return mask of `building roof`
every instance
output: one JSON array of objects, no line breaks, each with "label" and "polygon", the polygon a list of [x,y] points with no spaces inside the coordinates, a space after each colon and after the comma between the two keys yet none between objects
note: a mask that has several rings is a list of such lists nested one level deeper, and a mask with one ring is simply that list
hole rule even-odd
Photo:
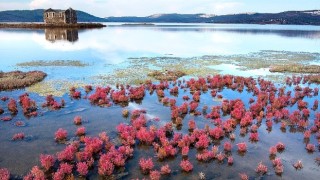
[{"label": "building roof", "polygon": [[73,11],[74,11],[71,7],[65,10],[55,10],[51,8],[48,9],[43,12],[64,12],[68,10]]},{"label": "building roof", "polygon": [[56,10],[54,10],[51,8],[48,9],[44,11],[47,12],[56,12]]}]

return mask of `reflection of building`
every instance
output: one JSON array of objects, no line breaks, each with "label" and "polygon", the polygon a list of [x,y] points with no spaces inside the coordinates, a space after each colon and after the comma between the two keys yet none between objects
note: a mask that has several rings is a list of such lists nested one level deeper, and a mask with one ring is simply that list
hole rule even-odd
[{"label": "reflection of building", "polygon": [[45,10],[43,15],[44,21],[47,24],[76,24],[77,22],[77,18],[76,11],[71,8],[70,8],[66,10],[54,10],[50,8],[50,9]]},{"label": "reflection of building", "polygon": [[74,42],[78,40],[78,30],[76,29],[70,29],[52,28],[48,28],[50,29],[45,29],[45,34],[46,40],[53,42],[57,41],[58,40],[66,40],[72,42]]}]

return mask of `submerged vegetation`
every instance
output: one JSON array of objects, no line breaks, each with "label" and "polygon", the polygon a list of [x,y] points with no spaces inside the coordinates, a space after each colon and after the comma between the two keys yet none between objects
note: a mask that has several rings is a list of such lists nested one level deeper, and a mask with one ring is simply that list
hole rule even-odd
[{"label": "submerged vegetation", "polygon": [[[261,51],[255,53],[234,55],[204,56],[187,58],[166,56],[162,57],[151,57],[129,58],[128,65],[115,68],[112,73],[92,77],[101,83],[108,84],[114,84],[118,83],[123,84],[138,84],[142,83],[151,76],[152,77],[155,72],[162,72],[179,70],[186,75],[195,77],[202,76],[204,77],[208,74],[217,74],[224,70],[214,68],[215,66],[223,64],[231,64],[236,65],[237,69],[244,71],[266,68],[267,69],[271,67],[285,64],[288,66],[293,67],[296,65],[302,66],[305,64],[312,63],[320,59],[320,54],[316,53],[297,52],[277,51]],[[295,71],[293,73],[302,73],[305,71]],[[277,79],[279,75],[274,75],[273,79]],[[160,79],[154,78],[151,80],[162,80]],[[281,74],[280,76],[281,80],[283,77]]]},{"label": "submerged vegetation", "polygon": [[82,67],[87,66],[89,65],[78,60],[57,60],[51,61],[37,60],[39,61],[34,61],[18,63],[17,66],[26,67],[32,67],[49,66],[65,66]]},{"label": "submerged vegetation", "polygon": [[27,72],[17,71],[14,71],[10,72],[0,72],[0,91],[6,90],[10,90],[27,87],[32,85],[41,81],[45,78],[47,74],[41,71],[31,71]]},{"label": "submerged vegetation", "polygon": [[320,73],[320,66],[316,65],[310,65],[292,64],[288,64],[286,65],[275,65],[270,67],[270,72],[284,72],[301,73]]},{"label": "submerged vegetation", "polygon": [[[178,177],[194,177],[198,175],[201,179],[217,177],[237,179],[236,173],[242,179],[252,179],[256,177],[270,176],[274,178],[278,176],[288,179],[304,175],[299,174],[295,169],[308,172],[311,179],[318,173],[318,169],[312,167],[318,165],[310,161],[301,160],[301,158],[316,158],[317,154],[313,153],[317,151],[320,125],[320,114],[318,110],[319,88],[310,82],[310,76],[299,76],[287,77],[284,84],[278,85],[262,78],[257,78],[228,75],[211,75],[204,77],[166,81],[155,83],[148,81],[138,86],[124,85],[101,87],[86,86],[82,88],[69,88],[69,96],[73,103],[66,102],[62,99],[60,104],[53,96],[47,96],[42,106],[53,111],[61,111],[61,107],[72,106],[88,102],[93,106],[100,106],[100,111],[106,111],[101,107],[113,110],[119,107],[118,117],[122,119],[115,126],[110,127],[111,122],[106,122],[105,127],[116,132],[116,137],[105,131],[101,132],[96,136],[91,134],[87,124],[82,121],[82,117],[76,114],[69,122],[70,126],[74,126],[74,132],[70,132],[69,127],[57,127],[51,137],[51,141],[65,147],[54,154],[39,154],[39,165],[34,164],[29,173],[24,175],[24,179],[73,179],[78,177],[83,178],[108,178],[113,179],[128,171],[127,175],[121,179],[149,178],[154,179],[173,179]],[[37,112],[37,103],[30,99],[28,94],[22,94],[19,99],[20,105],[23,109],[23,114]],[[14,98],[9,98],[8,111],[15,114],[19,113],[18,104]],[[121,107],[131,104],[143,104],[147,107],[153,104],[156,100],[156,108],[135,108],[130,111]],[[20,143],[25,137],[24,132],[20,132],[12,137],[15,143]],[[163,118],[151,117],[149,113],[153,109],[163,109],[158,112]],[[10,177],[10,172],[3,170],[4,177]],[[214,175],[215,171],[220,171],[220,175]]]}]

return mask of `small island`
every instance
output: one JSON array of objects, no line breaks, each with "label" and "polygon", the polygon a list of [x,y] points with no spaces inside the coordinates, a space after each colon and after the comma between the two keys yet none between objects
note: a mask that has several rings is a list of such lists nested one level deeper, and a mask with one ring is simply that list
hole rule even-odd
[{"label": "small island", "polygon": [[107,26],[100,23],[78,23],[77,20],[77,16],[76,11],[71,8],[70,8],[66,10],[55,10],[50,8],[46,10],[45,10],[43,15],[44,23],[0,23],[0,28],[26,28],[35,29],[56,28],[78,28],[82,29],[87,28],[100,28],[105,27]]}]

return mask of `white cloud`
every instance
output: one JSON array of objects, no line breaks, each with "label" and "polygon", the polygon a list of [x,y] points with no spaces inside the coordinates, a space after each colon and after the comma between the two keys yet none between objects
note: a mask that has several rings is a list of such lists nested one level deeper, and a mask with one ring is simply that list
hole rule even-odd
[{"label": "white cloud", "polygon": [[71,7],[75,9],[82,10],[90,13],[94,15],[102,17],[111,16],[146,16],[158,13],[197,13],[220,14],[224,14],[234,12],[242,4],[233,0],[168,0],[101,0],[54,0],[56,1],[48,0],[32,0],[29,4],[29,9],[47,8],[52,7],[50,8],[65,9]]}]

